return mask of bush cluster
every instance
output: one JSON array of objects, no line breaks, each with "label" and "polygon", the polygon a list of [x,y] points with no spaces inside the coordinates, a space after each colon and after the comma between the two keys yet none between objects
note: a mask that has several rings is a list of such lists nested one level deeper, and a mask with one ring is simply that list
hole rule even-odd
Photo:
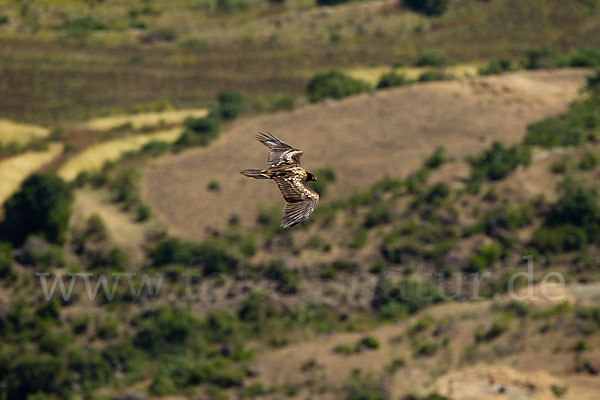
[{"label": "bush cluster", "polygon": [[326,98],[340,99],[341,98],[370,90],[369,84],[360,80],[358,80],[336,71],[329,71],[331,72],[317,74],[312,78],[307,87],[307,93],[310,102],[316,102]]},{"label": "bush cluster", "polygon": [[383,74],[380,79],[376,87],[377,89],[381,89],[393,87],[402,86],[409,84],[410,82],[404,74],[397,73],[396,71],[392,71]]},{"label": "bush cluster", "polygon": [[177,264],[189,266],[191,268],[202,268],[203,275],[209,275],[221,273],[230,273],[236,270],[239,262],[238,258],[229,251],[228,246],[216,240],[208,239],[198,243],[185,242],[175,238],[168,238],[161,241],[150,250],[150,258],[155,266],[162,266],[170,264]]},{"label": "bush cluster", "polygon": [[533,241],[534,246],[541,252],[566,252],[580,249],[589,243],[596,241],[600,235],[600,205],[596,191],[581,184],[576,184],[566,188],[565,192],[553,207],[548,215],[544,225],[534,232]]},{"label": "bush cluster", "polygon": [[399,282],[380,281],[374,291],[374,296],[371,304],[374,309],[379,312],[380,316],[384,318],[395,318],[414,313],[422,309],[442,300],[436,288],[425,283],[412,281],[406,279]]},{"label": "bush cluster", "polygon": [[600,96],[592,96],[588,99],[575,102],[566,113],[555,117],[551,117],[536,123],[529,125],[527,131],[524,141],[525,145],[537,145],[545,147],[568,146],[576,146],[594,140],[598,137],[596,132],[600,126]]},{"label": "bush cluster", "polygon": [[502,143],[495,141],[490,148],[483,151],[480,155],[469,158],[469,162],[472,168],[472,180],[484,179],[497,180],[505,177],[520,165],[529,165],[531,161],[531,151],[527,146],[519,145],[514,145],[506,148]]}]

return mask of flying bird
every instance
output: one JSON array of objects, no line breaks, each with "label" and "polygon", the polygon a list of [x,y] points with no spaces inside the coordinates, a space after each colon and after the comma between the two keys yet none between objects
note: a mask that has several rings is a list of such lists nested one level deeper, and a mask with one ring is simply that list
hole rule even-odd
[{"label": "flying bird", "polygon": [[288,228],[307,220],[314,209],[320,196],[305,183],[309,181],[317,181],[316,177],[301,166],[300,161],[303,152],[285,143],[269,133],[261,133],[255,138],[270,149],[268,160],[269,167],[265,169],[248,169],[241,171],[243,175],[257,179],[271,179],[276,182],[286,202],[280,227]]}]

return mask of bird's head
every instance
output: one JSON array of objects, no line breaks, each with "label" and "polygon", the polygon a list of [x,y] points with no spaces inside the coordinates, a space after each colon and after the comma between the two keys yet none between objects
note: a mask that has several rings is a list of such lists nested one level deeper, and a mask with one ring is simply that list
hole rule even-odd
[{"label": "bird's head", "polygon": [[316,181],[318,180],[316,176],[315,176],[309,172],[307,172],[307,179],[305,180],[310,181]]}]

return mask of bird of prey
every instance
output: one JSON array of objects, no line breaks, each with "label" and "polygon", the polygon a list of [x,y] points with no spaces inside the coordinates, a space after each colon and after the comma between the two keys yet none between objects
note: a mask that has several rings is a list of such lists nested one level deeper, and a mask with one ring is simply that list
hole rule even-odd
[{"label": "bird of prey", "polygon": [[243,175],[257,179],[271,179],[276,182],[286,202],[280,227],[288,228],[307,220],[314,209],[320,196],[305,183],[309,181],[317,181],[316,177],[301,167],[300,160],[303,152],[285,143],[269,133],[261,133],[255,138],[270,149],[268,160],[269,167],[265,169],[248,169],[241,171]]}]

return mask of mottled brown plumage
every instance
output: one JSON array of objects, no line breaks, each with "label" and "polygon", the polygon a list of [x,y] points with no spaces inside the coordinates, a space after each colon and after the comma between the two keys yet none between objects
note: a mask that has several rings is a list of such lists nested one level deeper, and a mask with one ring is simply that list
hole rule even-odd
[{"label": "mottled brown plumage", "polygon": [[271,134],[260,133],[256,138],[270,149],[268,160],[269,167],[265,169],[249,169],[241,171],[243,175],[257,179],[273,179],[277,184],[286,202],[280,226],[286,228],[293,226],[306,220],[313,211],[319,199],[319,195],[305,183],[309,181],[318,179],[301,167],[300,160],[303,152],[283,142]]}]

